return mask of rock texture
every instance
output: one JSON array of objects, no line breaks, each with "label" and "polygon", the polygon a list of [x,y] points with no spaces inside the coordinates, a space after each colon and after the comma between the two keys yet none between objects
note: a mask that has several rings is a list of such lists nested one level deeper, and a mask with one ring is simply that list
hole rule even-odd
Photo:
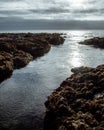
[{"label": "rock texture", "polygon": [[45,105],[47,109],[45,118],[44,122],[45,124],[44,129],[47,130],[94,130],[104,130],[104,65],[100,65],[95,68],[87,67],[73,68],[72,71],[74,74],[71,75],[71,76],[61,83],[60,87],[55,90],[48,98],[48,99],[45,103]]},{"label": "rock texture", "polygon": [[13,59],[12,61],[13,56],[11,54],[4,52],[0,52],[0,83],[2,81],[11,75],[13,71]]},{"label": "rock texture", "polygon": [[79,43],[81,44],[90,45],[97,48],[101,48],[104,49],[104,38],[96,37],[89,39]]},{"label": "rock texture", "polygon": [[19,50],[15,52],[13,56],[13,61],[14,69],[18,69],[27,65],[33,58],[34,57],[30,54],[20,50]]},{"label": "rock texture", "polygon": [[16,34],[10,33],[3,33],[1,34],[0,35],[0,82],[1,82],[9,76],[11,75],[14,69],[18,69],[25,66],[32,60],[38,57],[43,55],[49,51],[51,47],[51,45],[56,45],[63,44],[64,40],[64,38],[60,35],[62,34],[55,33],[51,34],[45,33],[36,34],[30,33],[20,33]]}]

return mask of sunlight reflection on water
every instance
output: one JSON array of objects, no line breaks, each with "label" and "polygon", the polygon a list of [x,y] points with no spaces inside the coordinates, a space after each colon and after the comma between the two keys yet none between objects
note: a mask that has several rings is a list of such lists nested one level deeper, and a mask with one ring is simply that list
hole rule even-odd
[{"label": "sunlight reflection on water", "polygon": [[73,67],[77,67],[81,66],[82,62],[81,64],[82,60],[79,59],[81,59],[80,56],[80,52],[79,54],[78,50],[74,52],[73,51],[72,58],[70,61]]}]

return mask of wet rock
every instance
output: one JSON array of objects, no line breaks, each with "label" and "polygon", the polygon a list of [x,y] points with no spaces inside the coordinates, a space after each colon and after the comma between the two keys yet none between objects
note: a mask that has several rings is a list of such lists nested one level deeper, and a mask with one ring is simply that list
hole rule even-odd
[{"label": "wet rock", "polygon": [[[48,99],[45,104],[47,111],[46,116],[44,120],[45,124],[45,130],[50,130],[53,128],[56,130],[58,130],[62,125],[64,129],[65,127],[65,130],[95,130],[99,129],[103,130],[104,122],[103,123],[104,117],[104,65],[100,65],[95,68],[85,67],[73,68],[72,71],[73,72],[75,73],[71,75],[71,76],[61,83],[60,87],[55,90],[48,98]],[[53,113],[51,114],[55,116],[52,118],[50,118],[50,114],[48,113]],[[51,125],[51,129],[50,126],[50,122],[54,122]],[[96,95],[100,95],[101,96],[96,96]]]},{"label": "wet rock", "polygon": [[76,67],[71,69],[72,72],[75,73],[84,73],[89,72],[94,69],[90,67],[86,67],[82,66],[83,67]]},{"label": "wet rock", "polygon": [[42,39],[47,41],[52,45],[58,45],[63,44],[65,39],[59,35],[63,35],[62,34],[56,33],[48,34],[50,33],[40,33],[42,34],[37,34],[38,39],[39,38],[42,37]]},{"label": "wet rock", "polygon": [[95,47],[104,49],[104,38],[97,37],[93,37],[95,38],[88,39],[82,42],[79,43],[81,44],[90,45]]}]

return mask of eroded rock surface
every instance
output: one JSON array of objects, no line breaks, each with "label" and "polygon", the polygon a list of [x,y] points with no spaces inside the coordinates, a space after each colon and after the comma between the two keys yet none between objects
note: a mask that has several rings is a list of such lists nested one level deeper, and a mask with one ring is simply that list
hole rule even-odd
[{"label": "eroded rock surface", "polygon": [[72,71],[73,72],[75,73],[71,75],[71,76],[61,83],[60,87],[55,90],[48,98],[48,99],[45,103],[46,109],[45,124],[44,130],[54,130],[52,129],[58,130],[104,130],[104,65],[100,65],[95,68],[87,67],[73,68]]},{"label": "eroded rock surface", "polygon": [[1,82],[6,78],[11,75],[14,69],[18,69],[25,66],[32,60],[38,57],[43,55],[49,51],[51,47],[51,45],[58,45],[63,43],[64,42],[64,38],[60,35],[62,34],[55,33],[51,34],[45,33],[36,34],[30,33],[20,33],[16,34],[10,33],[3,33],[1,34],[0,35],[0,82]]}]

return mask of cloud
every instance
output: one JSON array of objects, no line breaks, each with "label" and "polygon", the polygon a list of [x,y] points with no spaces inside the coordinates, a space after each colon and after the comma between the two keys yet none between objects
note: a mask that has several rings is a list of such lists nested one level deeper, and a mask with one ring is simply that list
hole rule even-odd
[{"label": "cloud", "polygon": [[99,29],[97,28],[102,29],[104,24],[104,9],[103,4],[104,6],[104,0],[64,0],[30,0],[32,1],[26,0],[0,0],[0,28],[1,30],[6,29],[75,29],[73,28],[80,29],[95,29],[93,28]]},{"label": "cloud", "polygon": [[19,18],[20,17],[23,19],[30,19],[37,20],[35,19],[56,20],[58,19],[63,20],[104,20],[104,9],[103,4],[104,6],[104,0],[99,0],[101,1],[95,0],[72,0],[74,1],[68,0],[48,0],[30,0],[32,1],[26,0],[0,0],[0,16],[9,18],[10,17],[15,17]]},{"label": "cloud", "polygon": [[[6,10],[0,10],[0,14],[10,16],[11,15],[15,15],[13,16],[17,15],[26,14],[26,11],[20,10],[8,10],[10,11]],[[28,11],[27,12],[28,14]]]},{"label": "cloud", "polygon": [[53,14],[66,13],[70,11],[67,9],[62,8],[58,8],[52,7],[53,8],[45,9],[38,9],[40,10],[34,9],[33,9],[28,10],[32,12],[32,13],[45,14]]},{"label": "cloud", "polygon": [[28,20],[28,16],[30,19],[32,15],[33,17],[31,18],[35,19],[33,18],[38,19],[53,19],[51,20],[57,19],[57,17],[61,15],[61,18],[59,19],[64,18],[64,15],[68,13],[69,16],[69,9],[63,8],[59,8],[51,7],[49,8],[43,9],[43,8],[38,10],[36,9],[30,9],[29,11],[30,13],[31,14],[26,17]]},{"label": "cloud", "polygon": [[16,16],[14,20],[14,17],[4,18],[5,17],[0,17],[1,21],[0,19],[0,30],[32,30],[36,29],[34,30],[39,29],[65,29],[63,30],[72,29],[104,29],[104,26],[103,25],[104,21],[88,21],[72,20],[64,20],[64,21],[59,19],[55,20],[43,20],[45,19],[33,20],[34,19],[28,20],[22,19],[19,17],[17,18]]},{"label": "cloud", "polygon": [[7,2],[11,2],[22,1],[20,0],[0,0],[0,2],[4,2],[2,3]]},{"label": "cloud", "polygon": [[101,16],[103,20],[104,14],[104,8],[100,9],[94,8],[96,9],[83,9],[77,10],[73,10],[73,14],[78,14],[82,15],[95,16],[100,15],[99,18]]}]

